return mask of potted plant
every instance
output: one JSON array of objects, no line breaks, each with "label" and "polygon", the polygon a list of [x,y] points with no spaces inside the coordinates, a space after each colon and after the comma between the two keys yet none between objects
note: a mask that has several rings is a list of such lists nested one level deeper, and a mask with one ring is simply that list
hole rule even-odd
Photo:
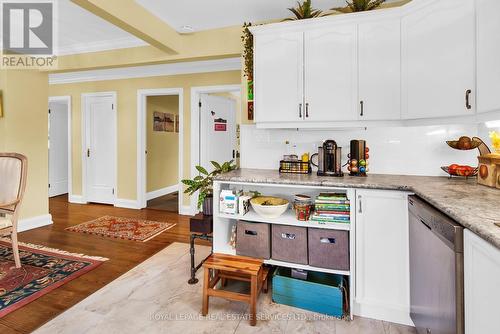
[{"label": "potted plant", "polygon": [[336,8],[332,8],[332,10],[344,13],[357,12],[367,11],[374,10],[380,7],[387,0],[353,0],[351,1],[346,1],[347,5],[346,7]]},{"label": "potted plant", "polygon": [[237,168],[233,163],[233,159],[232,161],[224,162],[222,165],[212,160],[211,163],[215,169],[210,173],[203,167],[199,165],[195,167],[200,174],[192,179],[185,179],[180,181],[188,187],[184,192],[190,195],[190,196],[199,191],[197,204],[197,208],[202,209],[203,215],[212,215],[213,199],[213,181],[214,177],[220,174],[226,173]]},{"label": "potted plant", "polygon": [[288,10],[292,12],[295,16],[294,18],[288,18],[283,21],[297,20],[300,20],[314,18],[322,16],[323,14],[321,10],[318,10],[312,7],[312,3],[311,0],[305,0],[303,3],[297,2],[297,7],[288,8]]}]

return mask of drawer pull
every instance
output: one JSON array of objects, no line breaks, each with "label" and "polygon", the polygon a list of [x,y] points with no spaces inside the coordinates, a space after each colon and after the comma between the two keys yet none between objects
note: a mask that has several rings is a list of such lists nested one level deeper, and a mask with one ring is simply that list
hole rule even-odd
[{"label": "drawer pull", "polygon": [[281,236],[283,239],[294,240],[296,239],[296,235],[294,234],[286,233],[282,233]]},{"label": "drawer pull", "polygon": [[245,230],[245,234],[248,235],[256,236],[258,234],[257,231],[247,230]]},{"label": "drawer pull", "polygon": [[329,244],[334,244],[336,243],[336,239],[334,238],[320,238],[320,243]]}]

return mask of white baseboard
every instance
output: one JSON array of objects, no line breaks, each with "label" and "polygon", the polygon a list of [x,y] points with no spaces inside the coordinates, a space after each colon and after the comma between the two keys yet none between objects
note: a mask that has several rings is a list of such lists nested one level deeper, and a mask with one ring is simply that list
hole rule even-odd
[{"label": "white baseboard", "polygon": [[176,184],[175,185],[167,187],[150,192],[149,191],[146,195],[146,200],[150,200],[163,196],[173,193],[178,191],[180,185]]},{"label": "white baseboard", "polygon": [[87,202],[83,200],[83,196],[79,195],[72,195],[70,194],[68,199],[70,203],[77,204],[87,204]]},{"label": "white baseboard", "polygon": [[140,209],[140,206],[137,200],[121,199],[116,199],[114,206],[120,208],[136,209]]},{"label": "white baseboard", "polygon": [[45,215],[43,215],[30,218],[22,219],[18,221],[18,229],[17,227],[18,232],[22,232],[49,225],[53,224],[52,220],[52,216],[49,214]]},{"label": "white baseboard", "polygon": [[197,213],[192,212],[191,206],[187,205],[189,206],[182,206],[179,213],[181,215],[189,216],[193,216]]}]

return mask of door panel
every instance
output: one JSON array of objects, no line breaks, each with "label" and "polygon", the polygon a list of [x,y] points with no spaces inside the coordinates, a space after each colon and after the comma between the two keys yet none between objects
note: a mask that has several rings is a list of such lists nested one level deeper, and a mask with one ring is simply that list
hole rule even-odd
[{"label": "door panel", "polygon": [[477,12],[477,85],[477,97],[478,113],[500,110],[500,36],[500,21],[498,13],[500,13],[500,1],[496,0],[476,0]]},{"label": "door panel", "polygon": [[409,311],[410,302],[409,271],[408,203],[406,194],[401,192],[368,190],[356,190],[357,206],[355,235],[356,253],[355,298],[355,314],[358,315],[397,323],[410,324]]},{"label": "door panel", "polygon": [[116,165],[115,167],[116,151],[116,127],[115,112],[113,109],[114,98],[109,96],[104,96],[100,97],[91,97],[87,98],[86,118],[87,165],[86,196],[87,201],[99,203],[114,204],[115,199]]},{"label": "door panel", "polygon": [[255,80],[254,84],[255,94],[255,118],[257,123],[266,122],[293,122],[302,120],[303,116],[303,110],[299,110],[303,105],[303,32],[286,33],[269,36],[260,36],[256,39],[255,50]]},{"label": "door panel", "polygon": [[206,94],[202,94],[201,97],[202,108],[201,106],[200,143],[200,164],[209,171],[214,168],[209,161],[215,161],[221,163],[232,160],[236,161],[235,157],[236,153],[236,101],[228,98]]},{"label": "door panel", "polygon": [[358,115],[360,120],[399,120],[401,116],[401,19],[391,19],[382,21],[365,23],[359,24],[359,98],[360,102]]},{"label": "door panel", "polygon": [[305,116],[305,121],[345,121],[356,120],[357,94],[357,26],[353,24],[308,31],[304,33],[305,55],[304,62],[305,84],[305,101],[307,110]]},{"label": "door panel", "polygon": [[66,104],[58,103],[49,103],[50,114],[49,115],[49,186],[49,197],[57,196],[68,193],[68,147],[69,143],[68,132],[68,107]]},{"label": "door panel", "polygon": [[[403,40],[402,54],[403,64],[403,118],[410,119],[473,115],[475,111],[474,103],[475,85],[474,72],[474,56],[475,52],[474,39],[474,0],[442,0],[433,2],[429,5],[404,17],[402,22]],[[466,108],[466,93],[470,89],[469,99],[470,109]]]}]

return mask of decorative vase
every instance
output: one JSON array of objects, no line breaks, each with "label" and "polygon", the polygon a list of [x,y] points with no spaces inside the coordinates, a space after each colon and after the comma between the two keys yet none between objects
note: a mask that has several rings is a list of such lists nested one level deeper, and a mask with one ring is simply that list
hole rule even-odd
[{"label": "decorative vase", "polygon": [[212,216],[213,214],[213,196],[206,196],[203,203],[203,207],[202,209],[203,215],[208,216]]}]

